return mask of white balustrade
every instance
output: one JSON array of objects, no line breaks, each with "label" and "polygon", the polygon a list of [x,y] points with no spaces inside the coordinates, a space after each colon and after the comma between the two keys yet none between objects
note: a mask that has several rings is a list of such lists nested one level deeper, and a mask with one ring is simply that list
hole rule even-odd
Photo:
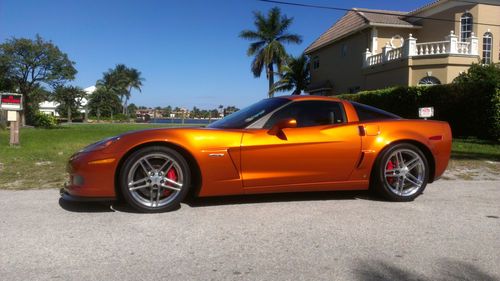
[{"label": "white balustrade", "polygon": [[386,45],[383,49],[381,53],[377,54],[372,53],[368,50],[364,54],[365,61],[363,66],[367,67],[403,58],[423,56],[446,55],[455,54],[477,56],[478,54],[478,38],[472,34],[470,38],[468,38],[466,42],[460,42],[452,30],[444,42],[443,41],[416,43],[417,39],[413,38],[411,34],[402,47],[396,48]]},{"label": "white balustrade", "polygon": [[370,66],[382,63],[383,61],[383,54],[381,53],[379,54],[373,55],[368,58],[368,62],[367,65]]},{"label": "white balustrade", "polygon": [[468,42],[458,42],[457,45],[457,52],[460,54],[469,54],[469,47],[470,43]]},{"label": "white balustrade", "polygon": [[419,43],[416,44],[417,52],[416,56],[423,55],[434,55],[445,54],[449,52],[450,41],[437,41],[437,42],[433,42]]},{"label": "white balustrade", "polygon": [[403,48],[401,46],[400,48],[396,48],[391,50],[387,52],[387,59],[388,61],[397,59],[402,58],[403,51],[402,53]]}]

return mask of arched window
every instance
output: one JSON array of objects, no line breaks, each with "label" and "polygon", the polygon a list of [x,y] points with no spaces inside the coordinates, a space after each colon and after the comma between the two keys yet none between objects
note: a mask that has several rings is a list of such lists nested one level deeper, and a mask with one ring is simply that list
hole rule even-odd
[{"label": "arched window", "polygon": [[493,37],[491,32],[486,32],[483,36],[483,48],[482,63],[485,64],[490,64],[492,61],[492,51]]},{"label": "arched window", "polygon": [[463,42],[467,41],[467,39],[471,37],[472,30],[473,26],[473,19],[472,15],[468,12],[462,14],[461,19],[460,32],[461,30],[460,36],[460,40]]},{"label": "arched window", "polygon": [[428,86],[435,85],[439,85],[442,83],[436,77],[430,76],[426,76],[419,81],[418,85],[421,86]]}]

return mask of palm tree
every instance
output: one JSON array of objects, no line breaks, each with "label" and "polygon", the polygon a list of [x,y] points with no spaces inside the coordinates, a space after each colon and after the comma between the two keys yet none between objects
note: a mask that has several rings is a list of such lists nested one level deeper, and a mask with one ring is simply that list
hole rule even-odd
[{"label": "palm tree", "polygon": [[250,30],[243,30],[239,36],[245,39],[254,41],[250,45],[247,51],[247,56],[255,56],[250,67],[255,77],[260,77],[264,66],[266,71],[266,77],[269,82],[269,97],[273,96],[271,90],[274,83],[274,64],[279,70],[283,61],[286,57],[286,52],[283,43],[294,43],[299,44],[303,41],[299,35],[288,33],[287,31],[293,21],[293,18],[289,18],[285,15],[281,16],[281,12],[278,7],[274,7],[268,12],[267,17],[258,11],[254,13],[256,31]]},{"label": "palm tree", "polygon": [[274,84],[271,93],[278,91],[289,91],[293,89],[292,95],[300,95],[306,88],[310,81],[310,74],[309,61],[307,55],[302,54],[297,57],[289,56],[286,64],[282,67],[280,76],[280,80]]},{"label": "palm tree", "polygon": [[122,106],[122,113],[126,115],[128,110],[127,107],[128,101],[130,98],[132,89],[136,89],[141,91],[142,83],[145,79],[141,77],[141,72],[134,68],[129,68],[123,64],[117,64],[114,69],[109,69],[107,72],[103,73],[103,78],[97,81],[97,87],[104,87],[108,90],[119,96]]},{"label": "palm tree", "polygon": [[111,92],[119,97],[122,104],[123,104],[124,98],[126,94],[127,84],[126,73],[127,67],[122,64],[117,64],[114,69],[108,69],[108,71],[103,73],[103,79],[98,80],[96,84],[97,88],[102,88],[107,91]]},{"label": "palm tree", "polygon": [[128,114],[128,109],[127,105],[130,98],[132,89],[135,89],[141,92],[142,83],[145,79],[141,76],[141,72],[134,68],[128,68],[125,75],[126,76],[127,84],[127,92],[125,96],[125,100],[124,104],[125,114]]}]

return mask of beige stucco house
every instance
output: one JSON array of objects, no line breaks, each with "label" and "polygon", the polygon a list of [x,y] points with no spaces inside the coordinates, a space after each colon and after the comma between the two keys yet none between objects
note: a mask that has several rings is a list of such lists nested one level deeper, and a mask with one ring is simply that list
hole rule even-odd
[{"label": "beige stucco house", "polygon": [[402,85],[408,86],[451,83],[458,74],[467,70],[472,63],[498,63],[500,54],[500,0],[469,0],[465,1],[447,0],[438,0],[410,12],[358,9],[354,9],[348,12],[309,46],[304,52],[311,58],[311,83],[307,91],[311,94],[331,94],[352,93],[357,91],[384,88],[389,86]]}]

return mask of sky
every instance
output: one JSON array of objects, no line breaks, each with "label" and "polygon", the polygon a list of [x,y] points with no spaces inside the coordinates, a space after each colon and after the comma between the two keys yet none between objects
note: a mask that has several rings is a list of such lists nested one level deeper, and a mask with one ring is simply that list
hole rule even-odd
[{"label": "sky", "polygon": [[[221,104],[225,106],[234,105],[240,108],[266,97],[268,85],[263,72],[262,78],[254,78],[250,70],[251,58],[245,54],[250,42],[237,37],[242,29],[254,29],[252,11],[261,11],[265,13],[274,6],[279,6],[284,14],[295,19],[288,32],[300,34],[304,42],[299,45],[285,45],[291,55],[299,55],[310,44],[340,18],[344,12],[330,10],[278,5],[252,0],[156,0],[0,0],[0,43],[11,37],[34,38],[36,34],[54,43],[74,61],[78,74],[70,84],[84,88],[93,85],[102,77],[102,73],[120,63],[140,70],[145,79],[141,92],[134,91],[130,102],[151,107],[171,105],[190,108],[194,106],[204,109],[214,108]],[[339,0],[289,0],[294,2],[345,8],[359,7],[364,8],[410,11],[425,4],[431,0],[380,0],[376,1],[364,0],[343,1]]]}]

